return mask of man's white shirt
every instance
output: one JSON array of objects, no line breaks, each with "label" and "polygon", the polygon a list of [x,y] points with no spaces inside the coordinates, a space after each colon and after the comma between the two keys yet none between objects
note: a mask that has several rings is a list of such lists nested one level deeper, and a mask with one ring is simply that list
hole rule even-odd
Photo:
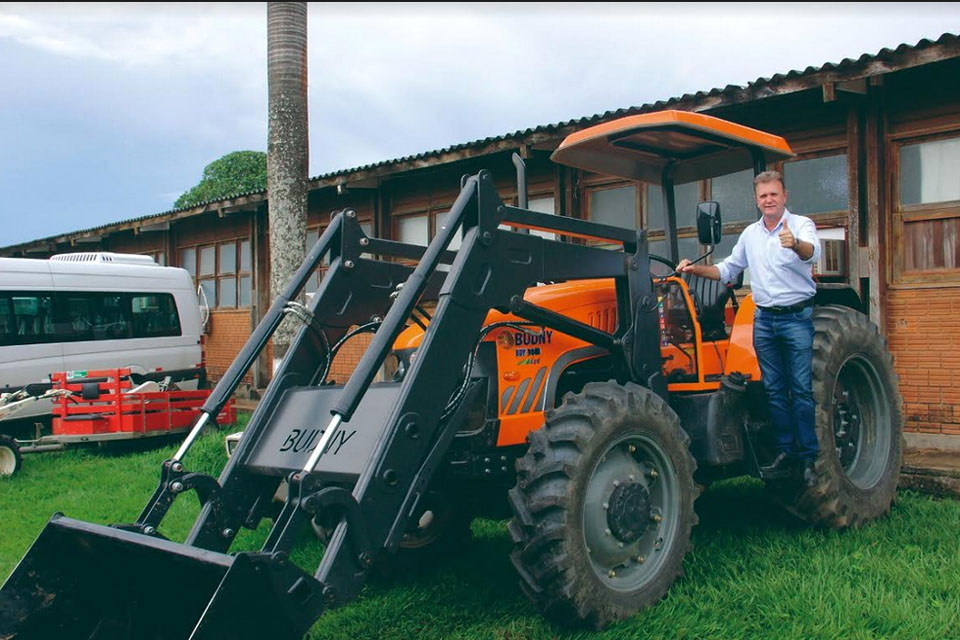
[{"label": "man's white shirt", "polygon": [[[728,283],[735,279],[746,267],[751,267],[750,286],[755,303],[759,306],[792,306],[813,297],[817,289],[812,277],[812,266],[820,256],[821,248],[814,222],[807,217],[792,214],[786,209],[778,224],[772,231],[768,231],[761,219],[744,229],[732,251],[731,255],[716,265],[722,282]],[[811,244],[815,250],[809,260],[802,260],[793,250],[780,246],[779,234],[783,229],[786,224],[797,240]]]}]

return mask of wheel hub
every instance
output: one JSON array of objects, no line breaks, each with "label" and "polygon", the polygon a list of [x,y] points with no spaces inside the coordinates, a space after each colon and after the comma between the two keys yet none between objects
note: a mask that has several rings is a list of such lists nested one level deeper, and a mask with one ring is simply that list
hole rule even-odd
[{"label": "wheel hub", "polygon": [[840,463],[845,472],[849,472],[857,456],[859,447],[861,422],[861,412],[856,398],[851,398],[849,391],[841,388],[836,395],[834,418],[835,432],[835,446]]},{"label": "wheel hub", "polygon": [[611,534],[620,541],[628,544],[640,539],[648,527],[652,517],[650,493],[645,486],[636,482],[619,485],[610,496],[607,513],[607,521]]}]

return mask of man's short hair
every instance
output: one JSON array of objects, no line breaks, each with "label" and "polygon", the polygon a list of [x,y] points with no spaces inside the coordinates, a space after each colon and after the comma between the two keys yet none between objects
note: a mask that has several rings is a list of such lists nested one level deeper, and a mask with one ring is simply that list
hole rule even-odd
[{"label": "man's short hair", "polygon": [[777,171],[770,170],[762,172],[755,177],[753,182],[755,191],[757,186],[762,183],[775,181],[779,181],[784,191],[786,191],[786,187],[782,175]]}]

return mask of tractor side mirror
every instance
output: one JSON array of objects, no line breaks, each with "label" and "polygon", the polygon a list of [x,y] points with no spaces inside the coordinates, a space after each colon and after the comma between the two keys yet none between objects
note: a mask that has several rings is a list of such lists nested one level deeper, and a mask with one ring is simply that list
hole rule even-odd
[{"label": "tractor side mirror", "polygon": [[719,243],[721,239],[721,216],[719,203],[713,201],[699,202],[697,208],[697,219],[698,239],[701,245],[715,245]]}]

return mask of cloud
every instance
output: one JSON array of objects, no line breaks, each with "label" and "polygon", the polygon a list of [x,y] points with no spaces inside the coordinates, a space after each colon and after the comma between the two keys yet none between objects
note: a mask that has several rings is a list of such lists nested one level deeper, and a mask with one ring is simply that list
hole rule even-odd
[{"label": "cloud", "polygon": [[[315,3],[309,7],[309,76],[311,175],[359,166],[730,84],[743,84],[759,78],[938,36],[960,24],[960,5],[813,5],[649,4],[371,4]],[[6,89],[0,104],[0,188],[5,195],[0,214],[5,221],[21,210],[39,212],[0,240],[4,245],[47,235],[49,229],[71,230],[166,210],[178,194],[196,184],[205,165],[231,150],[267,148],[266,8],[265,4],[82,4],[0,4],[0,85]]]},{"label": "cloud", "polygon": [[[135,5],[111,4],[41,5],[33,4],[21,5],[9,4],[0,8],[0,38],[9,38],[25,46],[67,57],[111,62],[123,67],[146,67],[186,63],[207,68],[225,59],[232,59],[236,66],[265,48],[265,28],[257,22],[266,13],[262,6],[219,4],[177,4],[155,3]],[[237,42],[247,43],[242,49],[237,50]]]}]

